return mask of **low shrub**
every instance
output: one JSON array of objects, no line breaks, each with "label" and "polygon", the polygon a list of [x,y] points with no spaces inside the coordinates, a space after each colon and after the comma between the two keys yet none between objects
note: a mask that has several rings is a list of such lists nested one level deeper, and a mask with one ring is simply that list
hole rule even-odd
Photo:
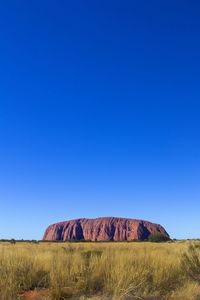
[{"label": "low shrub", "polygon": [[167,236],[161,233],[153,233],[155,234],[150,234],[149,238],[148,236],[148,241],[153,242],[163,242],[170,241],[170,238]]}]

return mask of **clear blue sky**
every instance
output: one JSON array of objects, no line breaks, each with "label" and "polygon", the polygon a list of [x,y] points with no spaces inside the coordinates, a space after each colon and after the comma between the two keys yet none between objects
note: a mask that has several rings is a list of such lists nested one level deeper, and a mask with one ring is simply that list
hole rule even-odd
[{"label": "clear blue sky", "polygon": [[57,221],[81,217],[116,216],[144,219],[163,224],[172,237],[181,238],[200,237],[199,213],[200,209],[200,32],[200,3],[196,1],[86,1],[8,1],[0,2],[0,190],[0,238],[33,238],[40,239],[46,226]]}]

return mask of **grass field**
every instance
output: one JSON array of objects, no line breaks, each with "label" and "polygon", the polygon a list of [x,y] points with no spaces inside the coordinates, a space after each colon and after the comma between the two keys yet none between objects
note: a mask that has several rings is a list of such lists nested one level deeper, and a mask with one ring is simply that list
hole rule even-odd
[{"label": "grass field", "polygon": [[200,299],[200,263],[199,256],[200,242],[194,242],[194,247],[189,247],[190,242],[184,242],[154,243],[144,243],[140,242],[130,243],[27,243],[20,242],[14,243],[4,242],[0,243],[0,300],[31,299],[52,299],[56,300],[73,299],[114,299],[118,300],[129,299],[168,299],[185,300]]}]

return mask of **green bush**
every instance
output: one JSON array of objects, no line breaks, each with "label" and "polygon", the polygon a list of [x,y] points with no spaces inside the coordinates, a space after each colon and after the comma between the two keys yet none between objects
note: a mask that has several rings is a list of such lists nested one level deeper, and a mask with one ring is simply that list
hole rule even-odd
[{"label": "green bush", "polygon": [[158,233],[151,234],[148,238],[148,241],[153,242],[165,242],[170,240],[171,239],[167,236],[163,234],[158,232]]}]

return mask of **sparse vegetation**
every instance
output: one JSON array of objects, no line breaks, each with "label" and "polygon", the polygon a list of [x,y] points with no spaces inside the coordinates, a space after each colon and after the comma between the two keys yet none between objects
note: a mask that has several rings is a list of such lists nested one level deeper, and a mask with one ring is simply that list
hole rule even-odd
[{"label": "sparse vegetation", "polygon": [[194,300],[200,299],[200,278],[199,241],[195,242],[193,246],[188,246],[191,244],[188,240],[184,242],[164,243],[98,243],[34,243],[16,242],[14,245],[9,242],[0,243],[0,300],[29,299],[27,295],[31,291],[36,294],[36,298],[31,299],[61,300],[68,299],[114,299],[118,300],[131,299],[153,299]]}]

